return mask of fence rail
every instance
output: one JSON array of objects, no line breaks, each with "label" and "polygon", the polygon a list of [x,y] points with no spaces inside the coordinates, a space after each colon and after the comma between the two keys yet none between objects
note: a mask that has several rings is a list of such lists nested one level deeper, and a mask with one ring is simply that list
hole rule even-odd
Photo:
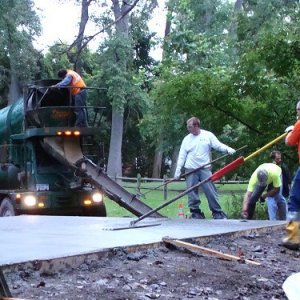
[{"label": "fence rail", "polygon": [[[138,177],[114,177],[115,180],[127,181],[134,182],[139,182],[137,181],[144,182],[157,182],[162,183],[166,182],[171,179],[173,179],[167,177],[163,179],[159,178],[154,178],[140,177],[136,176]],[[247,180],[218,180],[213,183],[220,184],[247,184],[250,182]],[[183,179],[181,179],[176,182],[182,182],[186,181]]]},{"label": "fence rail", "polygon": [[[171,184],[165,184],[171,179],[166,176],[163,179],[159,178],[155,178],[141,177],[138,173],[137,177],[115,177],[114,180],[122,181],[121,185],[125,188],[134,188],[137,195],[143,196],[147,194],[153,190],[159,191],[163,193],[163,198],[167,201],[169,191],[183,192],[183,189],[177,189],[171,188]],[[228,184],[248,184],[249,181],[243,180],[219,180],[214,182],[217,184],[225,185]],[[159,188],[142,185],[144,183],[156,183],[162,185]],[[171,182],[174,183],[183,182],[186,180],[182,179],[177,181]],[[240,193],[245,191],[243,190],[239,191],[235,189],[235,192]],[[230,193],[230,191],[222,191],[222,193]],[[146,191],[145,193],[141,192],[141,190]],[[133,185],[127,185],[131,183]]]}]

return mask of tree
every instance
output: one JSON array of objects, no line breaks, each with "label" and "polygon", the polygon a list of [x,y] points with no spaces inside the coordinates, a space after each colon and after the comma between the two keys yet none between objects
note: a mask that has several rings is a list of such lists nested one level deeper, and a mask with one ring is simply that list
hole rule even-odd
[{"label": "tree", "polygon": [[83,45],[85,29],[88,21],[89,19],[89,8],[90,4],[95,0],[82,0],[81,7],[81,16],[79,26],[79,30],[78,35],[76,41],[76,48],[77,52],[74,69],[78,72],[80,73],[82,72],[82,68],[81,53],[83,49]]},{"label": "tree", "polygon": [[9,86],[9,90],[8,103],[10,104],[16,101],[20,97],[22,85],[32,79],[37,72],[37,62],[39,55],[32,45],[34,37],[40,34],[40,22],[33,8],[34,4],[32,0],[17,0],[13,1],[0,1],[0,42],[2,50],[9,62],[9,69],[6,70],[6,81]]},{"label": "tree", "polygon": [[[124,146],[123,140],[124,128],[124,113],[132,111],[138,112],[143,105],[146,95],[142,90],[143,80],[141,80],[140,71],[141,67],[148,63],[146,52],[136,52],[135,59],[133,49],[142,49],[142,46],[137,47],[132,34],[134,32],[132,28],[134,23],[137,19],[133,15],[128,13],[136,4],[138,0],[124,2],[113,0],[113,10],[115,26],[115,32],[111,33],[110,39],[106,44],[106,48],[102,54],[106,59],[101,66],[105,75],[105,83],[108,90],[108,96],[111,100],[112,108],[112,122],[107,171],[109,175],[114,177],[122,175],[122,145]],[[144,38],[144,46],[147,44]],[[140,33],[135,35],[141,37]],[[147,53],[150,50],[145,48]],[[152,9],[151,5],[147,8]],[[150,2],[146,2],[148,6]]]},{"label": "tree", "polygon": [[[239,40],[227,45],[237,49],[235,61],[228,59],[225,52],[217,45],[211,51],[207,48],[205,52],[206,59],[201,62],[193,59],[194,65],[193,70],[177,63],[174,55],[168,66],[164,68],[164,74],[156,84],[152,92],[153,106],[151,113],[156,117],[144,120],[152,123],[151,130],[154,136],[163,129],[164,142],[162,146],[167,151],[169,145],[176,147],[184,134],[184,120],[193,115],[199,116],[203,127],[212,131],[221,137],[224,142],[236,147],[249,144],[247,150],[250,153],[281,134],[286,126],[293,123],[293,113],[296,100],[299,96],[299,29],[299,10],[292,6],[286,6],[280,7],[276,1],[269,2],[257,1],[262,9],[253,6],[253,14],[242,13],[245,20],[250,19],[245,23],[237,22],[237,29]],[[247,167],[268,160],[267,152],[247,163]],[[260,26],[255,28],[244,26],[249,22],[260,15]],[[266,5],[271,5],[276,12],[272,15],[267,11],[263,14]],[[277,143],[276,148],[290,154],[283,143]],[[170,53],[183,53],[181,48],[170,49]],[[194,58],[198,55],[203,48],[198,47],[195,51]],[[241,168],[243,173],[247,175],[247,168]],[[217,64],[216,61],[223,61],[224,66]],[[188,64],[188,55],[184,59]],[[173,71],[168,73],[168,68]]]}]

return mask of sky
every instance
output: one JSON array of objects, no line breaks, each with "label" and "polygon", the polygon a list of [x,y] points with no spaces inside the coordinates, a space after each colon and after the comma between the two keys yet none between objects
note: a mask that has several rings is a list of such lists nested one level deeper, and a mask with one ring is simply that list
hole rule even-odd
[{"label": "sky", "polygon": [[[80,20],[80,5],[75,5],[74,2],[54,0],[49,1],[45,0],[34,0],[38,15],[40,16],[42,27],[42,32],[41,37],[38,38],[35,45],[39,50],[45,50],[56,41],[61,40],[62,42],[71,43],[75,38],[78,32],[78,23]],[[151,30],[156,31],[159,37],[163,37],[165,23],[164,0],[158,0],[159,6],[154,12],[154,17],[151,21]],[[91,24],[88,24],[86,30],[86,35],[91,35],[100,30]],[[91,50],[96,50],[99,43],[100,34],[97,38],[90,42],[89,46]],[[157,59],[161,59],[161,49],[157,49],[152,52],[152,56]]]}]

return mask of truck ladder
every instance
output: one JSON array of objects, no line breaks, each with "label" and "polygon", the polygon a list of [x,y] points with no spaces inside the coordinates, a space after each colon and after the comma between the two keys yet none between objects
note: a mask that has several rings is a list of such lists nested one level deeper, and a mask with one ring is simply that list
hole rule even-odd
[{"label": "truck ladder", "polygon": [[[43,140],[42,146],[49,154],[64,164],[71,167],[76,170],[77,170],[78,174],[86,179],[92,184],[102,190],[112,200],[135,215],[139,217],[152,210],[153,209],[141,201],[136,195],[129,192],[113,180],[100,168],[90,160],[85,158],[82,153],[79,137],[48,137]],[[152,217],[164,217],[158,213],[154,213]]]}]

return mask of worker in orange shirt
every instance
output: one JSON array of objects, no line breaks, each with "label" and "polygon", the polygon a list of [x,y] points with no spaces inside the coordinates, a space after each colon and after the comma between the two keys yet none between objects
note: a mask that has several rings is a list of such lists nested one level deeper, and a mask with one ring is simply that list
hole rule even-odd
[{"label": "worker in orange shirt", "polygon": [[61,69],[57,72],[58,77],[62,79],[62,80],[54,86],[59,87],[69,87],[72,95],[74,99],[75,113],[76,117],[75,126],[78,127],[87,127],[87,119],[85,105],[86,107],[86,100],[87,96],[86,85],[85,83],[79,74],[72,70]]},{"label": "worker in orange shirt", "polygon": [[[284,247],[294,250],[298,250],[300,245],[300,233],[299,229],[300,221],[300,168],[299,166],[294,178],[292,186],[290,193],[288,204],[288,219],[289,221],[286,227],[286,232],[287,234],[282,243]],[[298,146],[298,151],[299,163],[300,161],[300,101],[296,104],[297,116],[297,121],[293,126],[289,126],[286,130],[288,134],[285,141],[287,145],[292,146]]]}]

